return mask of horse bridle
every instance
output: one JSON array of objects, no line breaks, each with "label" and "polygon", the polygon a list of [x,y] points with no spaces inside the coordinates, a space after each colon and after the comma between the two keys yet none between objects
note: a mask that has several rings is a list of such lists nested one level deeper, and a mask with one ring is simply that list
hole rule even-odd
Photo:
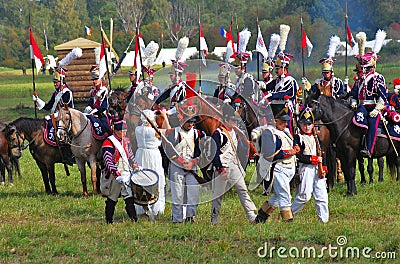
[{"label": "horse bridle", "polygon": [[[25,149],[28,145],[25,147],[21,146],[20,139],[22,139],[22,143],[24,141],[22,137],[19,134],[19,133],[18,129],[15,129],[15,131],[17,138],[18,143],[13,145],[8,145],[9,150],[16,149],[17,147],[20,152]],[[10,135],[7,135],[6,138],[7,142],[10,142],[9,137],[10,139]]]}]

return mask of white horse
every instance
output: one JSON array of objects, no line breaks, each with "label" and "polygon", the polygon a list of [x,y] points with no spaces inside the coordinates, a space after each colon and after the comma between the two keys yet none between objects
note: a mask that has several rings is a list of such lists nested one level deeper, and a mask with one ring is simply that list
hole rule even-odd
[{"label": "white horse", "polygon": [[83,193],[86,198],[88,195],[86,179],[86,169],[85,165],[87,161],[91,169],[91,176],[93,187],[93,193],[98,195],[98,187],[97,168],[96,164],[97,160],[101,158],[101,151],[102,141],[95,139],[92,134],[90,121],[85,114],[75,109],[65,108],[60,108],[56,118],[57,124],[57,128],[56,135],[60,141],[71,145],[71,151],[75,157],[78,168],[81,174],[81,180],[83,188]]}]

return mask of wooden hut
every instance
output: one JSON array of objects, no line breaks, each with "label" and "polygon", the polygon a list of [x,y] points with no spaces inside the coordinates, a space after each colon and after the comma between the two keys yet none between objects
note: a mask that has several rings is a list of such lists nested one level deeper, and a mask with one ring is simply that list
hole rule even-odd
[{"label": "wooden hut", "polygon": [[84,38],[78,38],[54,47],[58,54],[58,61],[64,58],[73,48],[78,47],[82,49],[82,55],[80,58],[73,60],[70,64],[64,67],[68,70],[66,76],[66,82],[72,91],[73,91],[74,101],[78,103],[87,102],[90,95],[90,91],[93,85],[91,78],[90,70],[91,66],[96,64],[96,53],[98,53],[101,46],[101,44]]}]

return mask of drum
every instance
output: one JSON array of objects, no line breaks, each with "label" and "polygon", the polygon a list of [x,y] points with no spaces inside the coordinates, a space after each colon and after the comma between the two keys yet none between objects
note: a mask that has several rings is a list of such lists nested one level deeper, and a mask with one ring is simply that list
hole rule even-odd
[{"label": "drum", "polygon": [[131,186],[135,203],[139,205],[151,205],[157,202],[159,194],[158,187],[158,180],[159,176],[156,172],[150,169],[143,169],[135,171],[131,174]]}]

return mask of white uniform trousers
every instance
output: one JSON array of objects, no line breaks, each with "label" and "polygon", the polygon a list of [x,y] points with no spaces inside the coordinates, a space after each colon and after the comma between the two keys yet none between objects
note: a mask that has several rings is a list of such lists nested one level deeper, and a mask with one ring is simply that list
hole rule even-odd
[{"label": "white uniform trousers", "polygon": [[212,218],[217,218],[219,214],[221,207],[223,195],[228,191],[234,186],[235,186],[239,199],[250,222],[254,221],[256,216],[255,212],[257,209],[250,197],[242,174],[242,170],[237,167],[241,165],[233,164],[230,167],[226,168],[228,179],[222,179],[215,170],[214,177],[212,182],[212,186],[213,198],[212,203],[211,214]]},{"label": "white uniform trousers", "polygon": [[311,199],[311,195],[314,195],[314,200],[316,207],[319,220],[325,223],[329,221],[328,197],[326,181],[326,178],[320,179],[318,176],[318,169],[317,165],[306,164],[302,164],[299,169],[301,182],[300,182],[292,207],[293,214],[297,215],[306,203]]},{"label": "white uniform trousers", "polygon": [[172,221],[178,223],[183,221],[184,217],[184,205],[186,205],[186,217],[195,217],[197,213],[197,207],[200,199],[198,182],[192,173],[185,171],[171,162],[169,169],[169,183],[171,191],[172,209]]},{"label": "white uniform trousers", "polygon": [[294,177],[295,173],[295,165],[291,168],[286,168],[281,166],[277,164],[274,168],[273,177],[274,177],[273,182],[273,186],[274,194],[269,200],[269,204],[275,207],[279,207],[281,211],[290,209],[291,205],[291,200],[292,198],[290,192],[290,180]]}]

